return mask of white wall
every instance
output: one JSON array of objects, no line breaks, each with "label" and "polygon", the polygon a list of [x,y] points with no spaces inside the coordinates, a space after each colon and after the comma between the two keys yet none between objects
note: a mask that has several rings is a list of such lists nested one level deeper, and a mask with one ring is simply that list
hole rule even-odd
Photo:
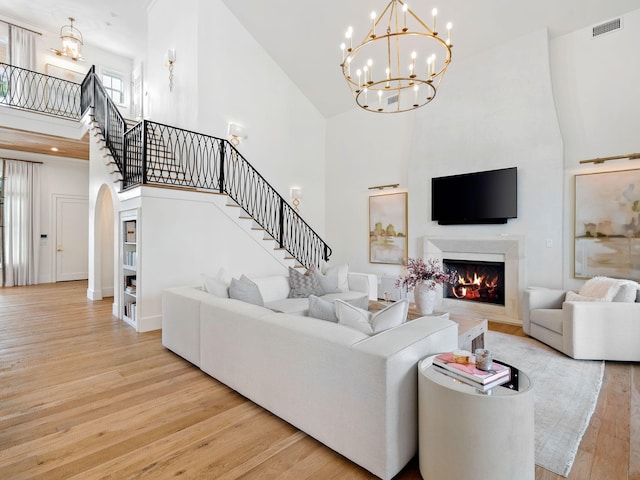
[{"label": "white wall", "polygon": [[[25,152],[6,150],[0,149],[0,158],[39,161],[43,162],[40,168],[41,184],[40,196],[41,200],[40,211],[40,222],[41,234],[46,234],[48,238],[40,240],[39,283],[49,283],[55,279],[56,239],[55,211],[56,207],[55,196],[87,196],[87,189],[89,173],[89,162],[85,160],[77,160]],[[79,237],[84,237],[88,243],[88,232],[77,232]]]},{"label": "white wall", "polygon": [[143,331],[159,327],[161,323],[163,290],[170,287],[185,285],[202,285],[201,274],[216,275],[221,267],[230,275],[237,278],[242,274],[253,277],[277,274],[286,275],[287,269],[265,250],[265,242],[254,238],[229,218],[228,214],[239,214],[236,208],[226,213],[214,204],[214,195],[177,190],[142,188],[131,191],[131,198],[121,201],[122,211],[140,207],[138,222],[139,233],[138,266],[138,328]]},{"label": "white wall", "polygon": [[[525,285],[562,286],[563,164],[563,145],[554,105],[550,74],[547,32],[542,30],[514,40],[452,66],[443,84],[442,96],[429,112],[428,108],[418,111],[410,171],[410,215],[414,238],[426,235],[437,235],[478,237],[507,234],[525,236]],[[440,226],[430,220],[431,194],[431,177],[516,166],[518,170],[518,217],[503,225]],[[417,242],[414,251],[421,253],[421,241]],[[551,241],[551,248],[546,247],[547,240]]]},{"label": "white wall", "polygon": [[634,153],[639,151],[638,133],[640,129],[640,98],[637,87],[637,80],[640,76],[640,63],[636,49],[640,43],[640,9],[622,16],[623,29],[594,38],[590,28],[582,29],[555,39],[551,42],[551,60],[554,94],[565,145],[565,189],[564,208],[567,216],[563,232],[566,254],[564,258],[565,287],[578,290],[583,281],[573,279],[574,237],[574,176],[578,174],[640,168],[640,161],[619,160],[597,165],[591,164],[579,165],[580,160]]},{"label": "white wall", "polygon": [[[237,20],[220,0],[188,0],[177,10],[173,1],[157,0],[149,9],[147,78],[149,96],[147,118],[226,139],[228,122],[243,125],[249,138],[243,141],[238,149],[247,159],[285,199],[289,200],[290,187],[298,186],[303,190],[302,212],[306,221],[322,235],[325,231],[325,191],[324,176],[325,146],[325,119]],[[164,60],[168,48],[176,48],[173,92],[168,93],[168,72]]]},{"label": "white wall", "polygon": [[[507,234],[525,236],[529,282],[551,286],[562,286],[562,227],[563,171],[562,144],[552,96],[546,31],[539,31],[474,57],[453,62],[434,102],[412,114],[380,116],[365,112],[354,111],[329,119],[327,142],[327,185],[338,186],[334,195],[328,195],[327,204],[330,243],[340,261],[344,252],[353,269],[395,275],[401,274],[401,267],[368,264],[368,196],[375,193],[367,190],[368,186],[399,182],[409,193],[409,256],[422,256],[422,239],[426,235],[479,236]],[[431,220],[430,182],[432,177],[517,166],[519,175],[519,218],[498,226],[439,226]],[[552,248],[544,247],[546,239],[552,240]]]},{"label": "white wall", "polygon": [[[369,264],[368,237],[368,200],[370,195],[408,190],[409,160],[412,148],[415,116],[410,112],[391,115],[378,115],[358,108],[331,118],[327,123],[327,145],[326,178],[327,191],[326,212],[327,232],[326,241],[333,250],[331,261],[338,263],[349,263],[351,270],[356,271],[396,275],[399,267],[379,264]],[[400,187],[393,190],[369,190],[370,186],[396,184]],[[409,237],[413,236],[413,225],[409,225]],[[410,200],[414,192],[409,191]]]}]

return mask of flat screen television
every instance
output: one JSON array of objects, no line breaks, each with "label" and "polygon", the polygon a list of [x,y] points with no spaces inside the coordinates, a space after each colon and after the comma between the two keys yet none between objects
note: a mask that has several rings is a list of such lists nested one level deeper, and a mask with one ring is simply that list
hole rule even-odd
[{"label": "flat screen television", "polygon": [[517,218],[517,167],[510,168],[441,177],[432,178],[432,219],[442,225],[471,224],[505,224],[509,218]]}]

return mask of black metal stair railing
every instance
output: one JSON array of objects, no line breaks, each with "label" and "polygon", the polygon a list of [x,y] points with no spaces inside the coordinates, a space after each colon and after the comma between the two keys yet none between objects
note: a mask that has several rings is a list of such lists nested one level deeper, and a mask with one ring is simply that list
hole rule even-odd
[{"label": "black metal stair railing", "polygon": [[141,121],[126,132],[126,123],[109,97],[92,69],[82,83],[82,112],[93,105],[95,120],[103,132],[106,142],[122,175],[123,189],[139,185],[152,184],[190,188],[226,194],[249,214],[257,223],[301,264],[307,267],[318,266],[331,255],[331,249],[249,162],[244,158],[228,140],[145,120]]},{"label": "black metal stair railing", "polygon": [[77,120],[81,118],[82,111],[80,101],[80,84],[0,62],[0,105],[43,113]]},{"label": "black metal stair railing", "polygon": [[81,98],[80,102],[83,114],[92,105],[94,119],[101,129],[106,144],[110,151],[119,170],[124,173],[124,136],[126,128],[126,122],[113,101],[107,93],[95,72],[95,67],[92,66],[81,85]]},{"label": "black metal stair railing", "polygon": [[228,140],[145,120],[125,133],[125,144],[126,160],[123,173],[123,188],[144,184],[156,184],[192,188],[226,194],[244,209],[266,232],[304,266],[318,266],[329,258],[332,250],[264,178],[236,149]]}]

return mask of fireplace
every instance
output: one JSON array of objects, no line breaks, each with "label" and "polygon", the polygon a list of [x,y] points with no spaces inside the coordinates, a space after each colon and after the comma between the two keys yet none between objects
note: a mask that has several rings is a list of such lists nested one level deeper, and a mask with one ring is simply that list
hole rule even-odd
[{"label": "fireplace", "polygon": [[505,271],[504,262],[475,261],[463,260],[443,259],[443,266],[446,271],[455,272],[454,283],[445,287],[443,294],[444,298],[448,298],[476,302],[487,303],[505,306]]},{"label": "fireplace", "polygon": [[[429,236],[424,238],[424,258],[434,258],[450,268],[460,272],[465,271],[463,282],[458,282],[458,287],[467,286],[465,297],[471,295],[477,298],[457,298],[463,293],[461,289],[455,291],[457,295],[447,293],[446,289],[440,290],[441,300],[438,309],[458,314],[467,314],[492,320],[517,324],[521,323],[519,300],[521,287],[524,283],[524,237],[507,235],[472,237]],[[476,272],[476,277],[485,274],[484,269],[499,264],[502,278],[497,289],[492,294],[479,287],[475,292],[475,287],[463,284],[471,283],[475,280],[473,272],[468,275],[466,267],[472,264],[479,266],[481,271]],[[445,261],[455,263],[450,267]],[[490,285],[494,284],[493,279],[489,279]]]}]

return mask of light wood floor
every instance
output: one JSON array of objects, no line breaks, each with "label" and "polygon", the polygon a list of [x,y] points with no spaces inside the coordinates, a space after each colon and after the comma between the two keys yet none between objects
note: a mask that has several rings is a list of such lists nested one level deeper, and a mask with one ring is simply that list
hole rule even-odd
[{"label": "light wood floor", "polygon": [[[111,315],[111,299],[95,302],[85,299],[86,282],[65,283],[0,289],[0,479],[42,478],[51,479],[205,478],[210,479],[368,479],[374,476],[247,400],[162,347],[160,331],[138,334]],[[640,383],[636,379],[638,364],[606,363],[605,376],[596,411],[583,441],[569,478],[577,480],[640,480]],[[421,479],[416,458],[395,478],[405,480]],[[491,329],[523,336],[521,328],[491,323]],[[538,467],[535,474],[538,480],[562,479]]]}]

